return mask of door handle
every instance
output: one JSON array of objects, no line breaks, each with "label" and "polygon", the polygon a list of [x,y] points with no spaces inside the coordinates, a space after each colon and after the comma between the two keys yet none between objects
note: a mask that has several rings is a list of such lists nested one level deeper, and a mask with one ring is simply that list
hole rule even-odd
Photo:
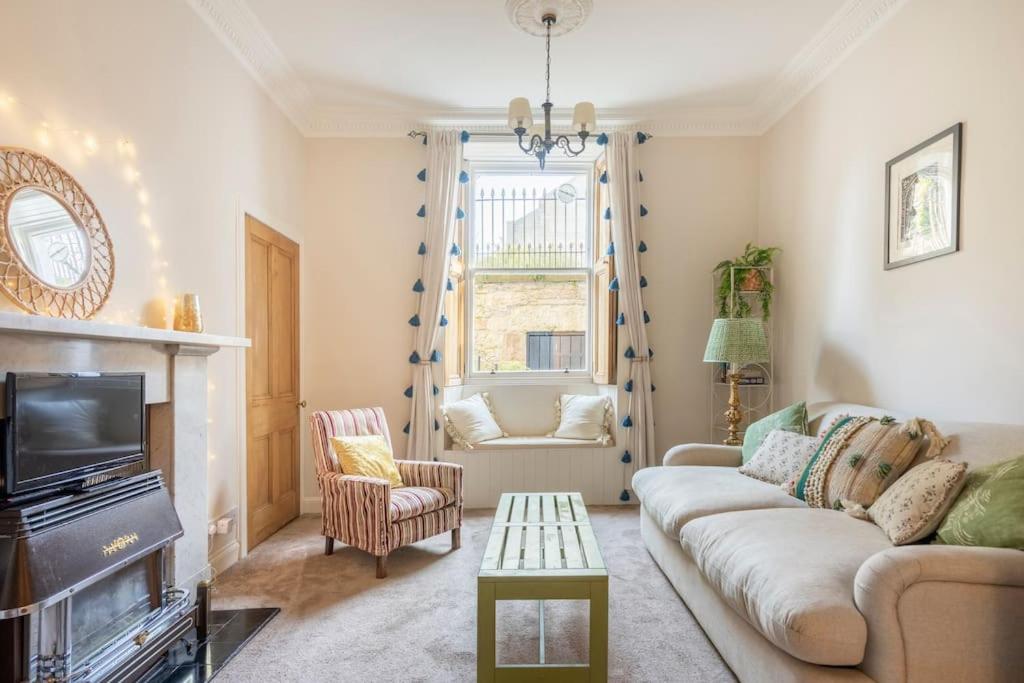
[{"label": "door handle", "polygon": [[307,400],[303,400],[299,402],[296,405],[297,408],[306,408],[307,404]]}]

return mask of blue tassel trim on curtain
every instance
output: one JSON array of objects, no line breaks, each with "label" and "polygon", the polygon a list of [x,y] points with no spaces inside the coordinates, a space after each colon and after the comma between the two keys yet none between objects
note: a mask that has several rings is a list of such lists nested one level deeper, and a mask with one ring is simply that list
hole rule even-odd
[{"label": "blue tassel trim on curtain", "polygon": [[449,321],[446,315],[442,314],[439,321],[439,326],[441,327],[445,327],[448,325]]},{"label": "blue tassel trim on curtain", "polygon": [[623,489],[619,497],[619,500],[623,502],[628,502],[630,499],[630,495],[628,491],[629,490]]},{"label": "blue tassel trim on curtain", "polygon": [[604,220],[611,220],[612,215],[610,207],[607,207],[603,215]]},{"label": "blue tassel trim on curtain", "polygon": [[648,134],[641,132],[637,132],[636,136],[637,144],[644,144],[650,136]]},{"label": "blue tassel trim on curtain", "polygon": [[637,248],[638,252],[642,253],[647,252],[648,248],[644,241],[641,240]]},{"label": "blue tassel trim on curtain", "polygon": [[457,243],[453,243],[450,250],[450,254],[457,257],[461,256],[462,252],[461,248]]},{"label": "blue tassel trim on curtain", "polygon": [[411,423],[406,423],[406,425],[404,426],[402,431],[406,434],[410,434]]},{"label": "blue tassel trim on curtain", "polygon": [[465,218],[465,213],[461,207],[460,206],[457,210],[457,211],[455,216],[456,220],[461,220]]},{"label": "blue tassel trim on curtain", "polygon": [[625,318],[624,313],[620,312],[617,317],[615,322],[617,323],[615,324],[620,326],[625,325]]},{"label": "blue tassel trim on curtain", "polygon": [[643,217],[647,216],[649,212],[647,208],[642,204],[641,203],[639,213],[641,217]]},{"label": "blue tassel trim on curtain", "polygon": [[606,250],[605,254],[608,256],[612,256],[616,253],[615,252],[614,242],[610,242]]},{"label": "blue tassel trim on curtain", "polygon": [[417,252],[418,255],[425,255],[427,252],[427,248],[424,242],[421,242],[418,247]]},{"label": "blue tassel trim on curtain", "polygon": [[621,422],[621,426],[625,428],[631,428],[633,425],[630,415],[626,415]]},{"label": "blue tassel trim on curtain", "polygon": [[408,321],[409,325],[414,327],[418,327],[422,324],[419,317],[418,314],[414,314]]},{"label": "blue tassel trim on curtain", "polygon": [[628,379],[623,388],[625,392],[629,393],[632,392],[633,388],[633,379]]},{"label": "blue tassel trim on curtain", "polygon": [[437,385],[433,385],[432,388],[432,392],[434,396],[435,396],[439,395],[440,391],[439,387]]},{"label": "blue tassel trim on curtain", "polygon": [[647,311],[645,309],[643,312],[643,320],[645,324],[649,324],[651,322],[651,318]]},{"label": "blue tassel trim on curtain", "polygon": [[654,357],[654,353],[653,349],[649,347],[648,352],[648,358],[653,359]]},{"label": "blue tassel trim on curtain", "polygon": [[650,389],[652,393],[656,391],[656,386],[652,383],[650,387]]},{"label": "blue tassel trim on curtain", "polygon": [[642,171],[638,171],[638,178],[640,183],[644,182],[644,177]]},{"label": "blue tassel trim on curtain", "polygon": [[441,355],[439,351],[433,350],[429,359],[433,363],[439,362],[441,359]]},{"label": "blue tassel trim on curtain", "polygon": [[463,144],[468,143],[471,137],[470,133],[468,131],[462,130],[460,134],[460,140]]},{"label": "blue tassel trim on curtain", "polygon": [[608,182],[608,176],[607,169],[600,174],[599,181],[602,184],[607,184]]},{"label": "blue tassel trim on curtain", "polygon": [[403,391],[404,396],[411,399],[413,396],[413,388],[411,385],[406,388],[404,392]]},{"label": "blue tassel trim on curtain", "polygon": [[619,291],[619,282],[617,277],[618,276],[614,277],[609,285],[609,291]]},{"label": "blue tassel trim on curtain", "polygon": [[424,167],[416,176],[419,181],[424,182],[426,181],[427,173],[426,167],[425,169]]},{"label": "blue tassel trim on curtain", "polygon": [[602,133],[597,136],[596,140],[596,144],[603,146],[608,144],[609,139],[607,133]]},{"label": "blue tassel trim on curtain", "polygon": [[632,359],[636,357],[635,351],[632,346],[628,346],[624,353],[624,357],[628,359]]},{"label": "blue tassel trim on curtain", "polygon": [[468,183],[470,179],[469,174],[464,170],[460,171],[458,180],[462,184]]},{"label": "blue tassel trim on curtain", "polygon": [[648,286],[648,282],[645,276],[641,276],[640,279],[639,284],[640,288],[645,288]]},{"label": "blue tassel trim on curtain", "polygon": [[421,207],[417,210],[416,215],[421,218],[425,217],[426,214],[425,205],[421,205]]},{"label": "blue tassel trim on curtain", "polygon": [[418,364],[421,362],[421,358],[418,353],[419,352],[413,351],[409,358],[409,364]]},{"label": "blue tassel trim on curtain", "polygon": [[632,462],[632,457],[629,451],[625,450],[620,460],[624,464],[628,464]]},{"label": "blue tassel trim on curtain", "polygon": [[449,291],[454,291],[453,283],[452,282],[450,278],[449,278],[446,283],[446,290]]},{"label": "blue tassel trim on curtain", "polygon": [[435,417],[434,424],[434,429],[435,431],[439,431],[440,429],[440,425],[437,419]]},{"label": "blue tassel trim on curtain", "polygon": [[423,284],[421,279],[417,279],[413,286],[412,291],[417,293],[421,293],[425,291],[425,288]]}]

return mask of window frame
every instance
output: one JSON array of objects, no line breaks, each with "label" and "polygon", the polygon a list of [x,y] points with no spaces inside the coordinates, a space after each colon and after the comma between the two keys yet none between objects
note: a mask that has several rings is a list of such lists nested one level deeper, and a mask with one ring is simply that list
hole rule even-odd
[{"label": "window frame", "polygon": [[[592,195],[594,191],[594,163],[590,161],[548,161],[543,173],[584,175],[588,195],[585,203],[587,214],[585,249],[585,267],[568,269],[562,268],[511,269],[489,268],[474,268],[471,264],[475,246],[472,226],[475,221],[477,176],[498,174],[533,176],[538,174],[535,157],[525,157],[521,160],[474,162],[464,164],[471,180],[468,185],[466,218],[463,228],[463,239],[466,247],[463,265],[465,296],[464,344],[465,352],[463,374],[463,384],[572,384],[593,382],[594,299],[593,286],[595,254],[595,203]],[[584,274],[586,278],[586,294],[585,367],[579,370],[539,371],[475,371],[474,366],[474,279],[477,274],[501,274],[510,272],[524,274]]]}]

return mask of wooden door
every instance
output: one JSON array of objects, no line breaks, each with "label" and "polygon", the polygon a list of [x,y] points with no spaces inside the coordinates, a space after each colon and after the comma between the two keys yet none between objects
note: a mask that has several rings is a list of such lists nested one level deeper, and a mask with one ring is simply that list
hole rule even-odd
[{"label": "wooden door", "polygon": [[299,246],[254,218],[246,215],[246,334],[252,341],[246,364],[247,420],[247,526],[248,549],[253,548],[297,516],[300,508],[299,458],[301,431],[299,427]]}]

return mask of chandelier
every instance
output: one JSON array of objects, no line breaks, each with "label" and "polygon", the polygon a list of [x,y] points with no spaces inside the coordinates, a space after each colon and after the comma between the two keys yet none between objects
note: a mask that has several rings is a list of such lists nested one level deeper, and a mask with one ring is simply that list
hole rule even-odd
[{"label": "chandelier", "polygon": [[[572,127],[579,139],[579,146],[575,149],[569,136],[560,134],[552,137],[551,124],[551,113],[553,106],[550,95],[550,78],[551,62],[550,51],[552,27],[556,25],[558,19],[555,11],[546,11],[539,19],[543,25],[546,44],[546,99],[542,105],[544,120],[543,136],[538,133],[527,138],[528,129],[533,125],[533,117],[528,99],[524,97],[516,97],[509,102],[508,119],[509,126],[517,136],[520,149],[526,154],[537,157],[541,170],[545,168],[547,158],[553,149],[557,148],[562,150],[566,156],[575,157],[579,155],[585,150],[587,138],[592,132],[596,124],[596,114],[594,105],[588,101],[575,104]],[[576,26],[571,26],[566,30],[570,30]]]}]

